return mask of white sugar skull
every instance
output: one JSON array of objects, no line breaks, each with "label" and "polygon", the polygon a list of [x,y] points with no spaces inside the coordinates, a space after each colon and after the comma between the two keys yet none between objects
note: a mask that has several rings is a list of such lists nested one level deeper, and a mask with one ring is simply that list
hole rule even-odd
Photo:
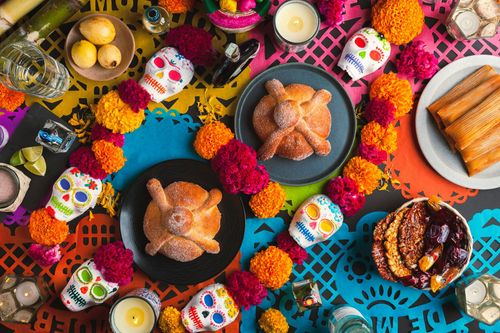
[{"label": "white sugar skull", "polygon": [[340,210],[341,209],[325,195],[314,195],[303,202],[296,212],[289,227],[289,232],[291,236],[301,247],[306,248],[312,245],[326,240],[340,228],[343,222],[343,215]]},{"label": "white sugar skull", "polygon": [[83,263],[73,274],[67,285],[60,294],[60,298],[64,305],[70,310],[74,312],[80,311],[92,306],[100,304],[104,302],[117,292],[119,287],[117,283],[111,283],[106,281],[99,270],[98,271],[92,258]]},{"label": "white sugar skull", "polygon": [[194,74],[194,68],[192,63],[182,55],[174,48],[170,47],[165,47],[153,55],[146,65],[144,76],[140,79],[139,84],[148,91],[153,101],[158,103],[180,92],[191,80]]},{"label": "white sugar skull", "polygon": [[91,208],[95,206],[98,197],[102,189],[102,184],[100,180],[96,179],[74,167],[71,167],[64,171],[54,184],[52,194],[46,207],[50,214],[60,221],[70,221],[79,216]]},{"label": "white sugar skull", "polygon": [[340,59],[338,65],[341,69],[345,70],[354,81],[374,72],[383,66],[389,58],[391,51],[391,45],[385,38],[372,28],[363,28],[354,34],[348,41],[344,48]]},{"label": "white sugar skull", "polygon": [[239,309],[223,284],[216,283],[208,286],[198,292],[182,310],[181,315],[182,321],[188,332],[216,331],[228,325],[234,321],[239,313]]}]

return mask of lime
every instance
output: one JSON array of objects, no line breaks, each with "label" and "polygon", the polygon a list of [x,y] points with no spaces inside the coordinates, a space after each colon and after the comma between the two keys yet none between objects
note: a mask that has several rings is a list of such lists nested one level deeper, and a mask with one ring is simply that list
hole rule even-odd
[{"label": "lime", "polygon": [[15,152],[10,159],[9,163],[13,166],[18,166],[24,164],[26,161],[21,151],[22,150],[19,150]]},{"label": "lime", "polygon": [[23,165],[27,170],[34,174],[34,175],[43,176],[45,175],[47,166],[46,167],[46,162],[43,156],[41,156],[34,162],[27,162]]},{"label": "lime", "polygon": [[22,153],[28,162],[34,162],[39,159],[42,155],[43,151],[43,147],[41,146],[35,146],[31,147],[21,148]]}]

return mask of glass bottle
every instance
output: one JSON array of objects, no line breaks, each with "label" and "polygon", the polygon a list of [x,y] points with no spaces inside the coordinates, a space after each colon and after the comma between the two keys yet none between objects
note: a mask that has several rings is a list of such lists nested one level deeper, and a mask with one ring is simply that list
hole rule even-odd
[{"label": "glass bottle", "polygon": [[68,90],[70,82],[70,77],[66,67],[51,57],[45,54],[33,43],[26,40],[21,40],[3,47],[0,51],[0,82],[11,89],[44,99],[51,99],[61,97]]},{"label": "glass bottle", "polygon": [[337,308],[333,311],[330,317],[329,322],[329,327],[330,333],[372,333],[373,331],[371,325],[365,317],[356,309],[350,306],[345,305]]},{"label": "glass bottle", "polygon": [[476,319],[492,326],[500,317],[500,279],[491,275],[485,274],[477,278],[472,278],[466,279],[458,283],[455,292],[459,304],[466,313]]},{"label": "glass bottle", "polygon": [[170,25],[171,19],[170,15],[167,10],[162,7],[158,6],[150,6],[145,9],[142,20],[144,25],[145,29],[154,34],[164,34],[170,30]]},{"label": "glass bottle", "polygon": [[489,38],[495,36],[497,32],[497,28],[500,22],[500,4],[495,0],[459,0],[456,5],[451,11],[446,21],[446,26],[449,33],[452,37],[458,40],[467,40],[483,38]]}]

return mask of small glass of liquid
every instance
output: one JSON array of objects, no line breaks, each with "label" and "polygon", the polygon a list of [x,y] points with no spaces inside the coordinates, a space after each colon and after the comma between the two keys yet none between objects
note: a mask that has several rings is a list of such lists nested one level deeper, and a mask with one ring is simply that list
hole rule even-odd
[{"label": "small glass of liquid", "polygon": [[42,129],[40,129],[35,140],[36,142],[45,147],[51,151],[55,153],[64,153],[68,151],[75,140],[76,136],[75,132],[62,124],[59,123],[52,120],[47,120],[44,125]]},{"label": "small glass of liquid", "polygon": [[22,40],[5,46],[0,52],[0,82],[11,89],[44,99],[52,99],[60,97],[68,90],[70,82],[70,77],[66,67],[51,57],[43,53],[35,44],[25,40]]},{"label": "small glass of liquid", "polygon": [[143,24],[146,30],[154,34],[162,34],[167,33],[170,29],[171,17],[167,10],[162,7],[158,6],[150,6],[145,9],[143,16]]}]

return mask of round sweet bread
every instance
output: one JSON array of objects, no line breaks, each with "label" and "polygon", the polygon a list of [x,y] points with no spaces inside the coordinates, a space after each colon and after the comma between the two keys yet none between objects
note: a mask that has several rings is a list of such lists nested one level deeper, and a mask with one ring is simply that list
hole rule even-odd
[{"label": "round sweet bread", "polygon": [[[259,158],[264,160],[270,158],[275,154],[282,157],[294,160],[302,160],[310,156],[315,152],[319,155],[328,155],[331,150],[330,144],[327,139],[331,130],[331,116],[328,106],[332,95],[326,90],[315,90],[309,86],[301,84],[291,84],[285,87],[277,80],[271,80],[266,83],[266,88],[269,94],[263,97],[255,108],[252,120],[254,129],[257,135],[264,144],[259,151]],[[266,145],[269,139],[276,140],[274,144],[270,144],[275,150],[270,153],[261,149],[270,150]]]}]

